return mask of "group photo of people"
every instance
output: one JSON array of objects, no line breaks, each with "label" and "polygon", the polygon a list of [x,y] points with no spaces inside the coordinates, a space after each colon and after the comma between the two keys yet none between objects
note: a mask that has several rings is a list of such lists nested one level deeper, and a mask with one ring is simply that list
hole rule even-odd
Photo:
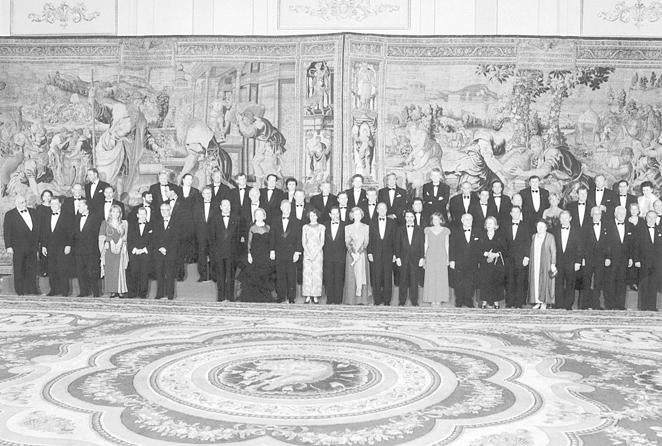
[{"label": "group photo of people", "polygon": [[[97,169],[90,168],[85,184],[75,184],[66,198],[43,190],[40,204],[32,209],[21,195],[4,218],[5,245],[13,260],[13,281],[17,295],[71,296],[73,278],[78,280],[79,297],[148,298],[151,281],[155,281],[157,299],[176,299],[176,282],[185,280],[188,265],[197,264],[198,282],[215,282],[218,301],[367,305],[418,305],[492,308],[626,309],[627,290],[637,292],[639,310],[656,311],[657,293],[662,291],[662,203],[648,182],[641,184],[641,194],[636,197],[625,179],[609,187],[601,174],[593,179],[594,187],[579,186],[575,201],[563,202],[561,197],[543,188],[537,175],[529,178],[527,187],[509,197],[499,179],[477,192],[468,181],[460,184],[454,196],[440,169],[433,169],[419,196],[399,186],[396,173],[387,173],[383,188],[365,187],[363,175],[353,175],[350,187],[333,194],[331,182],[321,182],[318,193],[308,197],[295,178],[280,179],[276,174],[267,174],[263,188],[250,187],[247,174],[239,173],[230,183],[216,170],[209,185],[196,189],[191,174],[183,175],[180,184],[173,183],[170,171],[159,172],[158,181],[142,193],[142,203],[130,209],[117,199],[116,188],[100,179]],[[48,290],[39,290],[38,276],[48,277]]]}]

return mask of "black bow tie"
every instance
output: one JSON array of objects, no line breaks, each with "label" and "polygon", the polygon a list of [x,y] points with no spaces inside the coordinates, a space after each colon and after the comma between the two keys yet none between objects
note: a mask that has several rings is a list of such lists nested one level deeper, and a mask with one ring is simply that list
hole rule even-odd
[{"label": "black bow tie", "polygon": [[620,197],[622,197],[626,198],[627,196],[627,194],[621,194]]},{"label": "black bow tie", "polygon": [[389,188],[389,191],[394,191],[397,189],[393,187],[394,188]]},{"label": "black bow tie", "polygon": [[150,208],[150,204],[143,204],[143,207],[146,208]]},{"label": "black bow tie", "polygon": [[651,229],[655,229],[655,226],[650,226],[649,224],[648,228]]},{"label": "black bow tie", "polygon": [[624,225],[624,222],[617,222],[617,225]]},{"label": "black bow tie", "polygon": [[301,208],[305,206],[303,205],[299,204],[295,206],[298,208]]},{"label": "black bow tie", "polygon": [[465,199],[470,199],[470,196],[465,196],[467,195],[463,196],[463,199],[467,200]]},{"label": "black bow tie", "polygon": [[604,189],[596,189],[596,192],[603,192]]},{"label": "black bow tie", "polygon": [[143,226],[147,223],[144,222],[141,222],[140,221],[139,226]]},{"label": "black bow tie", "polygon": [[81,218],[87,218],[88,216],[88,214],[81,214]]},{"label": "black bow tie", "polygon": [[169,222],[169,219],[165,219],[164,222],[166,224],[170,223]]},{"label": "black bow tie", "polygon": [[112,200],[110,201],[106,200],[105,203],[108,204],[112,204]]},{"label": "black bow tie", "polygon": [[54,216],[58,216],[59,214],[59,212],[55,212],[51,214]]},{"label": "black bow tie", "polygon": [[594,226],[598,226],[601,224],[599,223],[594,223],[593,222]]},{"label": "black bow tie", "polygon": [[531,193],[534,194],[532,193],[537,193],[540,191],[536,190],[532,190]]},{"label": "black bow tie", "polygon": [[493,198],[497,199],[495,198],[501,198],[501,195],[493,195]]},{"label": "black bow tie", "polygon": [[282,217],[282,220],[289,220],[289,218],[287,217]]},{"label": "black bow tie", "polygon": [[481,206],[485,207],[486,205],[487,207],[487,203],[481,203]]},{"label": "black bow tie", "polygon": [[464,232],[471,232],[471,229],[465,229]]},{"label": "black bow tie", "polygon": [[407,225],[407,227],[408,229],[413,228],[414,228],[414,225]]},{"label": "black bow tie", "polygon": [[240,187],[239,189],[240,191],[244,191],[246,189],[244,187]]},{"label": "black bow tie", "polygon": [[342,206],[338,208],[342,210],[348,208],[346,206]]},{"label": "black bow tie", "polygon": [[20,213],[26,213],[29,211],[26,209],[22,210],[21,209]]},{"label": "black bow tie", "polygon": [[580,206],[585,206],[585,203],[581,202],[577,204]]},{"label": "black bow tie", "polygon": [[379,221],[382,222],[386,221],[386,218],[385,217],[381,217],[380,216]]},{"label": "black bow tie", "polygon": [[82,198],[74,198],[74,201],[78,201],[82,200]]},{"label": "black bow tie", "polygon": [[376,203],[369,203],[369,206],[374,206],[372,207],[376,206]]},{"label": "black bow tie", "polygon": [[331,223],[333,224],[331,225],[337,225],[340,223],[336,221],[335,221]]},{"label": "black bow tie", "polygon": [[230,215],[223,214],[222,217],[225,218],[229,218]]},{"label": "black bow tie", "polygon": [[519,224],[519,222],[513,222],[512,225],[514,226],[518,226]]},{"label": "black bow tie", "polygon": [[569,230],[569,226],[565,226],[561,228],[563,229],[561,230]]}]

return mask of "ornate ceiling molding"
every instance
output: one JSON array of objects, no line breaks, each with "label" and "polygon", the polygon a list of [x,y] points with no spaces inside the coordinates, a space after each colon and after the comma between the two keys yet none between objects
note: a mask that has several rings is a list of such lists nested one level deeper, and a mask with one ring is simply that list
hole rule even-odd
[{"label": "ornate ceiling molding", "polygon": [[633,4],[629,4],[624,1],[618,1],[612,11],[602,11],[597,15],[602,19],[611,22],[619,22],[627,24],[633,24],[638,28],[647,23],[652,23],[656,22],[662,18],[662,2],[658,1],[652,1],[648,4],[641,0],[635,0]]},{"label": "ornate ceiling molding", "polygon": [[62,0],[59,5],[49,2],[44,4],[41,12],[28,14],[28,19],[32,22],[54,24],[59,24],[64,30],[72,23],[76,24],[84,21],[91,22],[101,15],[101,11],[88,11],[86,5],[82,2],[71,4],[65,0]]},{"label": "ornate ceiling molding", "polygon": [[351,20],[361,22],[368,18],[386,13],[396,12],[400,10],[400,6],[392,3],[381,3],[375,4],[370,0],[318,0],[317,7],[313,7],[300,3],[289,6],[293,12],[300,13],[319,18],[325,21],[338,20]]}]

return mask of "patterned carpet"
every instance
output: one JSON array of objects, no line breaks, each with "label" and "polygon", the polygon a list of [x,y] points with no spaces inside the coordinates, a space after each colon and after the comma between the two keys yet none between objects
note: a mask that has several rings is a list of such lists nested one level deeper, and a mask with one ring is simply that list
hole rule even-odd
[{"label": "patterned carpet", "polygon": [[217,304],[169,302],[0,297],[0,445],[170,445],[177,444],[232,445],[517,445],[662,445],[662,316],[648,313],[493,311],[443,309]]}]

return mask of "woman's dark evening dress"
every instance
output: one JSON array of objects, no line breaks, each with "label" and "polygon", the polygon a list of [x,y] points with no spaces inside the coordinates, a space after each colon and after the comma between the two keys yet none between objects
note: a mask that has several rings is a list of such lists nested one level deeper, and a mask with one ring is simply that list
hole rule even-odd
[{"label": "woman's dark evening dress", "polygon": [[249,231],[249,251],[251,254],[253,262],[248,264],[241,272],[238,279],[241,283],[241,288],[239,296],[239,301],[246,302],[274,302],[272,292],[275,288],[275,262],[270,259],[270,233],[267,231],[263,233],[255,232],[255,227],[251,227]]},{"label": "woman's dark evening dress", "polygon": [[182,240],[180,247],[184,264],[196,263],[198,254],[194,220],[193,219],[193,213],[195,205],[202,200],[200,192],[195,188],[191,186],[188,196],[184,196],[184,192],[182,188],[182,195],[180,199],[181,207]]},{"label": "woman's dark evening dress", "polygon": [[[479,253],[480,257],[479,270],[479,278],[480,300],[486,301],[488,305],[493,305],[494,303],[504,299],[505,269],[503,257],[506,257],[506,244],[504,239],[498,231],[493,235],[492,239],[489,238],[485,230],[481,235]],[[488,263],[487,258],[483,254],[490,251],[495,252],[499,252],[503,255],[491,263]]]}]

